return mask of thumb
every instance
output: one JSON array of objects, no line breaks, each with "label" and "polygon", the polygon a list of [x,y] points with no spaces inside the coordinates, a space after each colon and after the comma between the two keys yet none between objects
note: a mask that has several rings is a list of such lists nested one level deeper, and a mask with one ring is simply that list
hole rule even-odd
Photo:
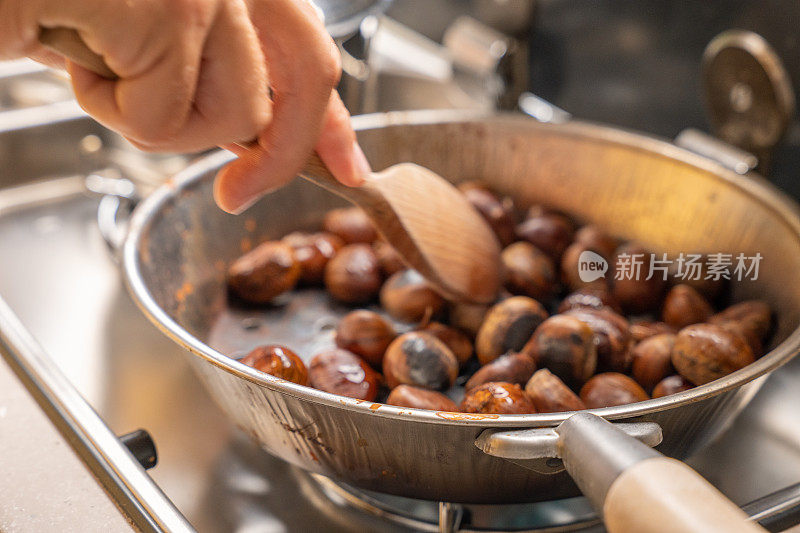
[{"label": "thumb", "polygon": [[324,118],[323,126],[315,148],[317,153],[335,177],[342,183],[349,186],[360,186],[371,172],[371,168],[362,150],[358,144],[350,120],[350,116],[336,90],[333,89]]}]

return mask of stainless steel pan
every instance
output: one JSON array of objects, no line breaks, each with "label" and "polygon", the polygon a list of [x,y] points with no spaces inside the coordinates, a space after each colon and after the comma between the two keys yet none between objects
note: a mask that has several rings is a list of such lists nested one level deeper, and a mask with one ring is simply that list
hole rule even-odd
[{"label": "stainless steel pan", "polygon": [[[274,379],[237,362],[234,357],[265,341],[290,344],[307,360],[331,341],[331,328],[345,309],[330,303],[321,291],[304,291],[271,310],[228,308],[224,278],[226,265],[250,246],[298,228],[315,228],[328,208],[341,205],[341,200],[299,180],[261,201],[242,217],[227,216],[213,205],[211,190],[214,173],[232,156],[219,152],[202,159],[163,186],[136,209],[123,250],[124,271],[132,296],[154,323],[189,352],[196,370],[223,410],[268,451],[298,466],[368,489],[440,501],[485,503],[538,501],[576,494],[575,486],[557,462],[516,457],[510,460],[486,454],[474,444],[480,435],[483,449],[499,430],[557,426],[567,414],[503,415],[472,415],[413,410],[353,400]],[[666,142],[591,124],[544,125],[516,116],[477,117],[450,111],[363,116],[355,119],[360,141],[375,168],[411,159],[454,181],[484,179],[501,192],[514,195],[522,205],[541,202],[601,225],[622,238],[638,240],[658,251],[763,254],[759,280],[736,285],[734,298],[765,297],[777,311],[778,325],[771,351],[754,364],[720,380],[674,396],[593,412],[610,420],[655,423],[637,427],[664,429],[660,452],[682,459],[715,437],[757,391],[766,374],[796,355],[800,342],[800,223],[797,206],[759,177],[741,175]],[[521,451],[536,447],[520,432],[516,437]],[[497,438],[514,441],[501,431]]]}]

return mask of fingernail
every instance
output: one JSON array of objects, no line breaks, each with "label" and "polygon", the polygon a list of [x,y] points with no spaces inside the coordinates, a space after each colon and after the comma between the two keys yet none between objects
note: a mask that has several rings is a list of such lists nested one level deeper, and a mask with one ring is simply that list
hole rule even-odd
[{"label": "fingernail", "polygon": [[361,185],[368,178],[372,171],[371,167],[363,151],[356,140],[353,143],[353,159],[357,176],[358,185]]}]

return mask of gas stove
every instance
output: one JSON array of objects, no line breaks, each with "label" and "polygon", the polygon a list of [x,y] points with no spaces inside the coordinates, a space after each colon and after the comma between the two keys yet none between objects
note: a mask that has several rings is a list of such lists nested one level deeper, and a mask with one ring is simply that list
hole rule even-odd
[{"label": "gas stove", "polygon": [[[148,472],[170,507],[199,531],[600,531],[603,526],[583,497],[526,505],[486,506],[445,504],[369,493],[300,470],[270,456],[233,428],[207,395],[178,347],[148,322],[127,296],[97,214],[105,195],[127,178],[144,194],[188,162],[189,157],[142,155],[83,115],[71,99],[61,76],[23,61],[0,68],[0,150],[10,147],[0,160],[0,294],[70,383],[116,435],[146,427],[158,450],[158,465]],[[396,1],[385,18],[371,18],[362,23],[360,33],[346,42],[350,72],[343,83],[344,97],[354,112],[436,106],[487,109],[514,106],[526,89],[537,93],[551,117],[573,114],[671,137],[687,126],[708,130],[700,98],[685,87],[673,91],[654,108],[651,101],[664,93],[662,71],[647,76],[653,62],[642,59],[640,78],[627,79],[625,71],[592,63],[624,57],[635,70],[633,47],[641,53],[658,52],[656,63],[677,77],[698,83],[700,55],[707,41],[696,36],[684,50],[664,49],[654,13],[628,6],[613,24],[619,41],[604,42],[601,29],[586,30],[589,8],[573,11],[558,2],[540,2],[534,17],[531,2],[518,2],[527,23],[512,15],[503,17],[479,2],[437,2],[435,15],[421,22],[412,1]],[[720,439],[687,461],[731,499],[775,531],[799,522],[800,476],[800,390],[800,360],[772,374],[756,397]],[[793,121],[771,167],[777,183],[797,197],[800,190],[789,178],[797,160],[797,125]],[[414,70],[397,55],[398,48],[426,60],[427,72]],[[492,28],[454,17],[468,3],[471,14],[494,24]],[[576,32],[576,40],[566,40],[559,28]],[[170,529],[155,520],[144,528]],[[631,106],[652,110],[638,115]],[[470,53],[463,51],[464,43],[473,43]]]}]

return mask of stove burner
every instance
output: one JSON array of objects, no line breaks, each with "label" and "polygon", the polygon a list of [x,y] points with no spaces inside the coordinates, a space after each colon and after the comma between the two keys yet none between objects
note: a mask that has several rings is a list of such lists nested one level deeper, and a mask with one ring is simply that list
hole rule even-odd
[{"label": "stove burner", "polygon": [[458,504],[411,499],[358,489],[318,474],[306,474],[307,479],[315,485],[322,497],[328,499],[330,503],[340,507],[345,506],[369,514],[397,525],[417,531],[436,532],[492,532],[496,531],[533,532],[580,531],[593,530],[602,523],[585,498],[580,497],[530,504],[488,505]]}]

